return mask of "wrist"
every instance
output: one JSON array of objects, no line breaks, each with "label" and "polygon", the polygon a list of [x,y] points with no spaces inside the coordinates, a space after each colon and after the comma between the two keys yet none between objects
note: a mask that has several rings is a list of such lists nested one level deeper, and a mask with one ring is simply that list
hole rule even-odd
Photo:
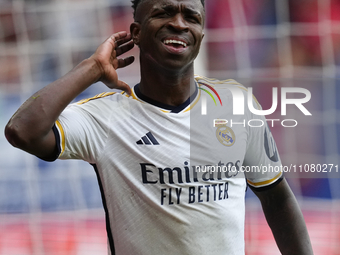
[{"label": "wrist", "polygon": [[103,72],[101,67],[94,59],[90,58],[84,60],[76,67],[79,68],[82,74],[90,83],[91,84],[95,83],[99,81],[102,75],[102,71]]}]

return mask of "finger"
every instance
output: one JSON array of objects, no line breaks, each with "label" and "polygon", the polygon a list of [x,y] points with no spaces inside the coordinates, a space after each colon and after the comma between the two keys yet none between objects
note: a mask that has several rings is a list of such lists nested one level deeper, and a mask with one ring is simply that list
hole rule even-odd
[{"label": "finger", "polygon": [[115,33],[110,36],[110,37],[113,41],[117,41],[121,39],[122,38],[124,38],[129,34],[125,31],[120,31],[122,32]]},{"label": "finger", "polygon": [[116,56],[119,56],[126,52],[130,50],[134,47],[134,43],[131,39],[128,43],[122,45],[117,48],[116,49]]},{"label": "finger", "polygon": [[116,89],[124,91],[130,95],[131,95],[131,90],[130,86],[126,83],[120,80],[118,80],[117,83],[114,84],[110,83],[104,83],[111,89]]},{"label": "finger", "polygon": [[122,68],[127,66],[133,63],[135,59],[134,56],[129,56],[129,57],[121,59],[118,59],[118,65],[117,69],[120,68]]},{"label": "finger", "polygon": [[129,34],[130,37],[131,35],[126,32],[126,31],[122,31],[111,35],[106,41],[110,42],[112,44],[113,48],[115,48],[121,44],[122,39],[126,38]]},{"label": "finger", "polygon": [[119,38],[117,37],[114,38],[116,47],[117,47],[124,44],[132,39],[132,37],[130,33],[128,35],[127,32],[124,36],[124,34],[119,36]]}]

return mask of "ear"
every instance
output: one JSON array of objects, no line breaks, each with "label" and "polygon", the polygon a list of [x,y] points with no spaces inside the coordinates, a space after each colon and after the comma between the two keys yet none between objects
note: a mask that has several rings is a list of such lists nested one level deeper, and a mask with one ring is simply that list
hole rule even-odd
[{"label": "ear", "polygon": [[130,31],[132,38],[133,42],[137,45],[139,45],[140,33],[140,29],[141,31],[140,27],[141,27],[140,23],[136,22],[133,22],[130,26]]}]

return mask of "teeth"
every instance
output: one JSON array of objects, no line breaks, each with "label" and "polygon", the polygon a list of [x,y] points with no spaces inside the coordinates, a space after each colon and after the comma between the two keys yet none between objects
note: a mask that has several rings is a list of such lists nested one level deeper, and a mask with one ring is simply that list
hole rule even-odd
[{"label": "teeth", "polygon": [[187,44],[181,41],[175,40],[165,40],[164,43],[167,44],[179,44],[184,46],[185,48],[187,45]]}]

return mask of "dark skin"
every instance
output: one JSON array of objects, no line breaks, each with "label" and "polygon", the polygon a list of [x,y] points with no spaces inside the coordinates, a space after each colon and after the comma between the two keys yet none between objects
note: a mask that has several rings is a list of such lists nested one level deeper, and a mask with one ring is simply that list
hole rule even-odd
[{"label": "dark skin", "polygon": [[123,90],[130,93],[130,87],[125,83],[119,80],[116,69],[125,67],[134,61],[134,57],[128,57],[124,59],[118,59],[117,57],[133,48],[134,44],[131,40],[131,35],[124,32],[119,32],[108,38],[104,43],[99,46],[94,54],[90,58],[83,61],[71,71],[61,78],[38,91],[23,104],[12,117],[5,128],[5,136],[12,145],[41,158],[47,160],[54,160],[57,150],[55,138],[52,128],[58,117],[70,102],[83,91],[97,81],[101,81],[109,87]]},{"label": "dark skin", "polygon": [[[194,73],[193,62],[197,55],[204,35],[203,31],[205,14],[203,6],[197,1],[183,0],[185,1],[167,0],[151,0],[149,1],[144,1],[142,5],[138,6],[136,13],[135,22],[131,25],[130,29],[134,42],[140,47],[141,77],[140,88],[142,93],[148,97],[166,104],[174,106],[180,105],[190,97],[190,89],[192,92],[195,88],[193,77]],[[185,47],[179,44],[168,45],[164,43],[167,39],[180,41],[186,43]]]},{"label": "dark skin", "polygon": [[264,212],[267,222],[271,229],[280,252],[285,255],[292,255],[313,254],[313,251],[303,216],[294,195],[285,179],[284,178],[281,182],[271,189],[264,191],[258,191],[252,187],[252,190],[257,196],[261,202],[262,208]]},{"label": "dark skin", "polygon": [[[124,82],[119,80],[116,69],[128,66],[135,60],[132,56],[124,59],[117,58],[132,49],[135,43],[140,49],[141,77],[140,88],[142,93],[150,98],[165,104],[176,106],[186,101],[195,87],[193,62],[197,55],[204,35],[203,31],[205,15],[203,6],[199,0],[144,0],[137,8],[135,22],[130,26],[131,35],[125,32],[120,32],[113,35],[100,45],[92,56],[82,62],[66,75],[37,92],[22,105],[10,120],[5,129],[5,134],[9,142],[14,146],[46,160],[53,160],[57,152],[56,143],[52,128],[58,117],[70,102],[83,91],[97,81],[101,81],[111,88],[120,89],[130,93],[130,87]],[[294,196],[285,179],[276,186],[266,191],[259,191],[252,189],[260,200],[268,223],[272,231],[278,246],[282,254],[291,255],[313,254],[306,226],[301,212]]]}]

